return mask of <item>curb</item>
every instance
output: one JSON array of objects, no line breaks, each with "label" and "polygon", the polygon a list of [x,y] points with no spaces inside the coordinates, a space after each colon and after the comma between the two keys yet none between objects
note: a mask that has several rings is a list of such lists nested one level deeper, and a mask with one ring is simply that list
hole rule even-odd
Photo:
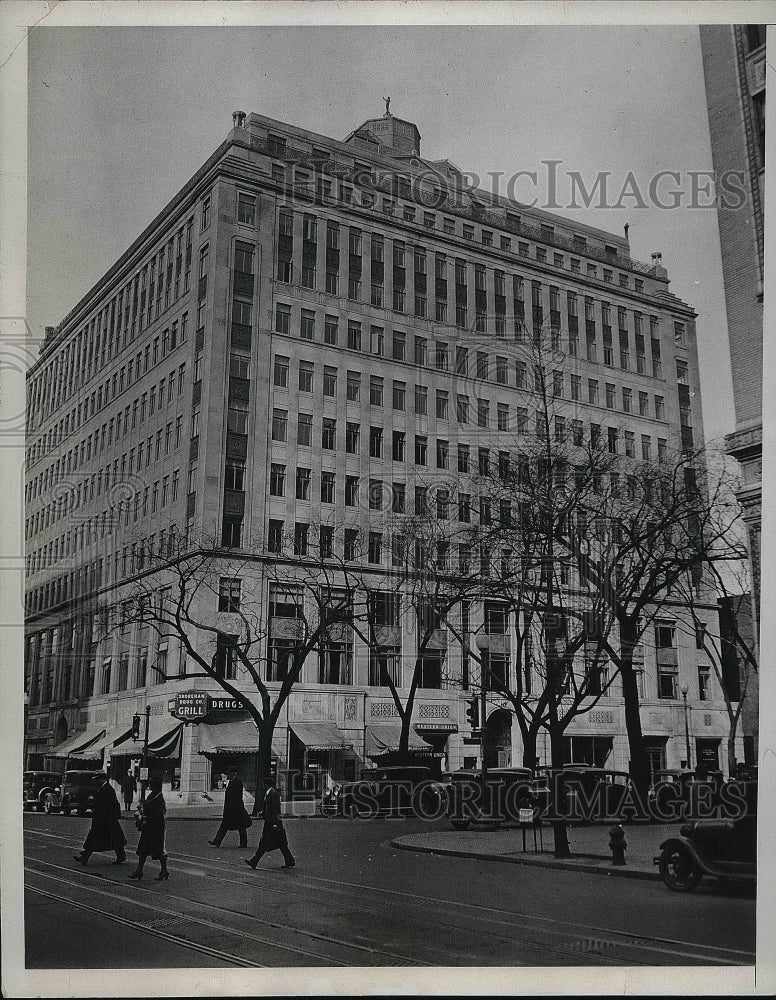
[{"label": "curb", "polygon": [[481,853],[447,848],[422,846],[404,843],[401,838],[390,841],[392,847],[410,852],[423,853],[522,865],[541,868],[549,868],[641,880],[662,881],[657,871],[649,871],[619,867],[606,867],[583,862],[577,863],[572,860],[560,860],[555,858],[546,861],[525,857]]}]

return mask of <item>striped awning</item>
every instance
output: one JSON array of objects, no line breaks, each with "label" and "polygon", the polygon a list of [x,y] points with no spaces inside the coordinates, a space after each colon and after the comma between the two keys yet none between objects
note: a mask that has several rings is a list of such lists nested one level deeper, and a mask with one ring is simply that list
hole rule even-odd
[{"label": "striped awning", "polygon": [[96,744],[106,733],[106,729],[104,725],[90,728],[81,733],[66,740],[51,750],[46,752],[46,756],[58,759],[66,759],[78,752],[82,752]]},{"label": "striped awning", "polygon": [[335,751],[352,749],[352,740],[347,739],[345,735],[333,724],[324,722],[311,722],[307,723],[292,723],[290,728],[307,749],[313,751]]},{"label": "striped awning", "polygon": [[[368,727],[366,731],[366,755],[372,757],[398,751],[401,732],[401,726],[397,724],[383,724],[381,725]],[[408,746],[410,750],[430,750],[429,744],[425,741],[410,728]]]},{"label": "striped awning", "polygon": [[[149,731],[148,752],[149,756],[160,758],[168,758],[180,756],[182,738],[183,724],[179,721],[166,716],[151,718]],[[144,739],[134,740],[129,739],[118,744],[112,752],[112,756],[128,756],[138,758],[142,756],[144,748]],[[141,734],[146,721],[141,718]]]},{"label": "striped awning", "polygon": [[97,741],[78,751],[71,753],[70,757],[74,759],[87,760],[91,761],[96,760],[101,760],[105,750],[118,744],[130,737],[132,731],[131,727],[123,729],[123,728],[110,730],[104,733]]},{"label": "striped awning", "polygon": [[[250,719],[216,724],[202,723],[197,726],[199,741],[199,753],[205,755],[224,754],[256,754],[258,750],[258,731],[256,726]],[[273,733],[272,754],[278,757],[285,757],[285,737],[281,734]]]}]

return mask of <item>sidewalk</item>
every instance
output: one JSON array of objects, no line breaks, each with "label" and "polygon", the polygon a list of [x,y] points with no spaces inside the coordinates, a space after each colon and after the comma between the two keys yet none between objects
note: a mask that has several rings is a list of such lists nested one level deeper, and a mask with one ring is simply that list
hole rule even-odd
[{"label": "sidewalk", "polygon": [[523,849],[523,830],[508,827],[495,831],[490,828],[471,827],[465,831],[439,831],[398,837],[390,842],[393,847],[404,850],[585,872],[618,877],[660,880],[660,875],[652,860],[659,852],[660,845],[666,838],[678,834],[681,824],[637,824],[624,826],[626,844],[625,867],[612,866],[609,845],[609,825],[567,827],[572,858],[558,859],[553,856],[553,829],[545,824],[541,829],[543,849],[534,850],[533,830],[525,831],[525,853]]}]

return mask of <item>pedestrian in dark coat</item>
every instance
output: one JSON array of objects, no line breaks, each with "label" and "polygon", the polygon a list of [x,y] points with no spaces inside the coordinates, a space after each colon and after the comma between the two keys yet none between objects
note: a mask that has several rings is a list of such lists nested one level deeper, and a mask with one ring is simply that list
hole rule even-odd
[{"label": "pedestrian in dark coat", "polygon": [[130,811],[134,797],[136,786],[135,778],[129,769],[122,779],[121,785],[122,795],[126,810]]},{"label": "pedestrian in dark coat", "polygon": [[138,858],[137,868],[128,877],[134,880],[142,879],[144,864],[148,857],[160,861],[160,872],[155,881],[168,880],[167,857],[165,849],[166,804],[162,792],[162,778],[153,776],[149,783],[150,794],[139,804],[137,812],[138,816],[137,821],[141,831],[140,839],[136,851]]},{"label": "pedestrian in dark coat", "polygon": [[264,825],[256,853],[249,859],[244,859],[246,864],[255,869],[259,860],[265,853],[275,850],[281,850],[285,862],[283,867],[287,869],[295,867],[295,860],[289,849],[287,837],[281,818],[281,802],[279,793],[272,777],[264,777],[265,792],[263,804]]},{"label": "pedestrian in dark coat", "polygon": [[92,818],[91,827],[80,853],[73,856],[81,864],[86,865],[91,854],[97,852],[116,851],[116,865],[126,862],[125,846],[126,839],[120,824],[121,810],[117,797],[104,772],[97,772],[92,779],[97,787],[92,804]]},{"label": "pedestrian in dark coat", "polygon": [[243,797],[243,783],[239,777],[236,769],[229,769],[229,781],[225,791],[223,812],[221,824],[213,840],[208,841],[213,846],[220,846],[227,831],[237,830],[239,834],[239,848],[247,848],[247,829],[252,825],[252,821],[244,806]]}]

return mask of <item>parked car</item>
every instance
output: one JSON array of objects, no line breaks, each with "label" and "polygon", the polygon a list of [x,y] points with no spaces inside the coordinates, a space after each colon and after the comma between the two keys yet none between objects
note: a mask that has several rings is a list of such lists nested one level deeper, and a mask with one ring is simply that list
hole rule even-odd
[{"label": "parked car", "polygon": [[415,766],[392,766],[362,771],[360,780],[343,783],[339,789],[338,802],[338,814],[352,818],[376,815],[380,812],[400,812],[409,810],[426,815],[433,815],[440,811],[445,796],[445,785],[434,777],[430,768]]},{"label": "parked car", "polygon": [[92,770],[71,770],[65,772],[60,786],[47,795],[44,805],[44,812],[61,812],[67,816],[74,810],[80,815],[85,815],[87,811],[91,809],[94,798],[95,788],[93,777],[96,772]]},{"label": "parked car", "polygon": [[538,772],[543,775],[547,786],[551,808],[556,809],[559,816],[571,822],[583,823],[610,822],[622,819],[633,819],[645,812],[640,806],[629,773],[583,764],[570,763],[562,768],[540,768]]},{"label": "parked car", "polygon": [[736,818],[721,818],[697,820],[682,826],[678,837],[669,838],[661,844],[660,854],[654,858],[664,884],[673,891],[689,892],[697,888],[705,874],[723,880],[754,882],[756,877],[757,815],[757,782],[739,782],[728,785],[726,800],[730,801],[730,785],[737,785],[744,805],[743,813]]},{"label": "parked car", "polygon": [[717,791],[722,783],[722,771],[708,771],[704,777],[698,777],[696,771],[688,769],[663,769],[655,772],[648,794],[651,814],[654,818],[666,820],[692,818],[700,794],[699,790],[701,786]]},{"label": "parked car", "polygon": [[35,811],[43,808],[47,797],[53,795],[56,790],[57,795],[63,778],[62,774],[50,771],[24,771],[23,776],[23,808]]},{"label": "parked car", "polygon": [[541,779],[537,781],[529,768],[491,768],[486,771],[484,786],[481,771],[476,769],[463,769],[452,773],[450,783],[447,787],[447,816],[454,829],[467,829],[472,822],[493,824],[497,828],[506,822],[535,821],[547,804],[546,785]]}]

